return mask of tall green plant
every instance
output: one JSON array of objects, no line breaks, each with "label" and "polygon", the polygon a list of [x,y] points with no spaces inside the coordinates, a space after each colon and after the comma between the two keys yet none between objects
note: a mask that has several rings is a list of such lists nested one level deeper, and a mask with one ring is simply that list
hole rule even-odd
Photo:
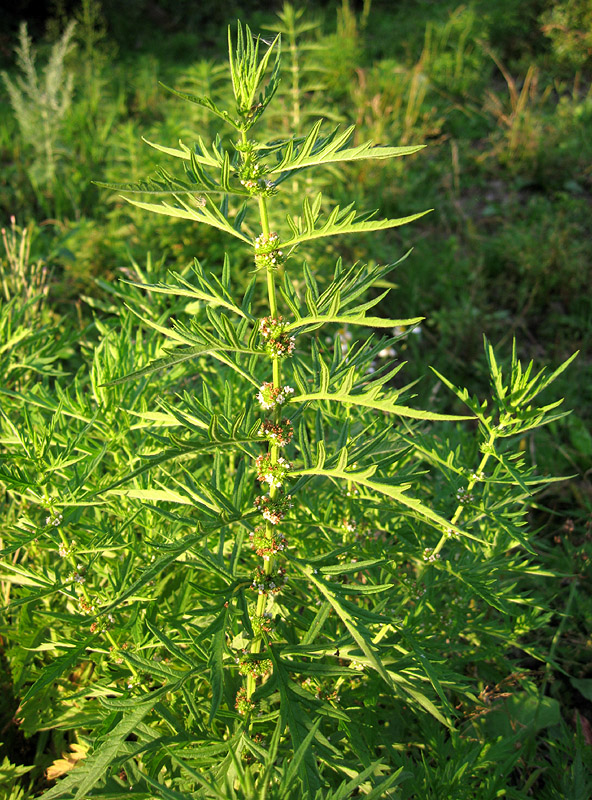
[{"label": "tall green plant", "polygon": [[31,167],[31,174],[35,184],[51,188],[56,176],[59,160],[59,143],[62,123],[71,105],[73,92],[73,75],[67,70],[65,62],[73,47],[74,22],[70,22],[59,39],[52,48],[49,59],[42,72],[38,72],[36,65],[36,54],[25,23],[21,24],[19,31],[19,43],[16,49],[17,66],[22,74],[11,77],[5,71],[2,75],[24,140],[31,148],[38,162]]},{"label": "tall green plant", "polygon": [[[537,397],[567,365],[550,375],[521,364],[515,351],[507,374],[486,344],[493,396],[483,402],[439,376],[468,408],[466,417],[415,408],[398,364],[377,365],[378,355],[398,339],[365,333],[415,325],[420,317],[385,320],[372,313],[385,294],[372,292],[396,265],[336,264],[323,291],[316,278],[325,265],[298,262],[299,247],[320,238],[395,228],[422,215],[387,220],[349,206],[321,213],[322,196],[302,197],[281,224],[276,198],[296,173],[338,163],[409,156],[421,148],[349,144],[352,131],[323,133],[319,125],[295,137],[261,141],[254,135],[278,88],[280,62],[279,37],[267,46],[239,25],[236,44],[229,43],[234,106],[222,109],[208,97],[181,96],[214,114],[230,137],[175,147],[153,145],[185,166],[183,179],[162,170],[154,180],[125,186],[127,193],[153,193],[152,202],[131,198],[142,209],[211,226],[250,251],[255,271],[245,292],[236,294],[230,257],[217,277],[200,266],[159,283],[132,280],[116,293],[128,300],[115,323],[96,322],[102,335],[88,378],[79,373],[70,388],[2,392],[4,442],[14,450],[1,478],[16,507],[1,575],[11,591],[11,657],[25,730],[68,728],[86,740],[90,754],[43,797],[153,797],[282,798],[415,797],[417,785],[431,785],[424,752],[452,746],[452,754],[438,775],[444,798],[462,781],[484,799],[499,796],[498,764],[516,765],[514,738],[496,742],[495,757],[489,755],[488,730],[478,724],[481,689],[509,678],[508,647],[518,647],[544,661],[528,636],[549,619],[532,595],[532,576],[540,576],[525,519],[533,491],[547,481],[526,464],[520,442],[529,431],[562,416],[558,402],[538,405]],[[532,736],[556,720],[556,706],[526,677],[505,713]],[[361,331],[357,342],[345,346],[338,332],[344,326]]]}]

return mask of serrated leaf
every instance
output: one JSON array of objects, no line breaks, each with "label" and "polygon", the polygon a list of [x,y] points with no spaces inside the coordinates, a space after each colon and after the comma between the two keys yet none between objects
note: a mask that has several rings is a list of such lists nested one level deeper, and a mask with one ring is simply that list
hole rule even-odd
[{"label": "serrated leaf", "polygon": [[315,475],[334,478],[353,483],[384,495],[400,503],[414,512],[421,518],[433,525],[441,531],[451,530],[461,536],[465,536],[482,543],[481,540],[464,530],[458,528],[419,500],[405,494],[410,485],[398,485],[371,479],[376,467],[366,468],[362,470],[332,468],[311,466],[307,468],[294,470],[291,474],[295,476]]},{"label": "serrated leaf", "polygon": [[354,125],[339,133],[337,128],[327,136],[321,137],[320,132],[322,121],[317,122],[308,134],[300,139],[294,140],[287,143],[285,152],[278,164],[270,168],[270,174],[290,172],[312,166],[331,164],[348,161],[355,161],[369,159],[388,159],[413,154],[423,149],[424,145],[399,147],[377,146],[372,142],[367,142],[355,147],[346,147],[355,130]]},{"label": "serrated leaf", "polygon": [[457,421],[474,419],[470,416],[449,415],[412,408],[397,404],[387,397],[379,397],[375,386],[364,392],[350,393],[337,389],[331,393],[328,387],[329,382],[328,371],[325,365],[321,362],[320,389],[294,396],[290,399],[290,403],[299,403],[313,401],[334,401],[372,409],[395,415],[419,420],[442,421]]},{"label": "serrated leaf", "polygon": [[342,325],[361,325],[369,327],[385,328],[408,327],[417,325],[426,318],[420,317],[405,319],[388,319],[377,317],[370,317],[366,316],[362,313],[344,313],[342,314],[317,314],[306,317],[300,318],[286,326],[286,331],[298,329],[301,332],[308,332],[329,323],[334,323]]},{"label": "serrated leaf", "polygon": [[83,652],[84,653],[90,644],[96,637],[91,635],[62,655],[54,659],[51,665],[47,666],[41,675],[29,689],[22,700],[23,705],[30,700],[43,689],[53,683],[74,665]]},{"label": "serrated leaf", "polygon": [[202,97],[182,92],[170,87],[160,81],[161,86],[172,94],[182,99],[205,108],[236,130],[240,130],[240,126],[230,116],[227,111],[219,109],[213,101],[208,97]]},{"label": "serrated leaf", "polygon": [[306,225],[298,224],[289,214],[287,218],[291,228],[299,232],[291,238],[281,243],[284,248],[293,247],[300,243],[327,236],[355,233],[362,233],[393,228],[415,221],[431,211],[431,209],[405,217],[394,219],[371,219],[372,214],[364,213],[358,216],[351,206],[342,209],[337,205],[326,219],[313,227]]},{"label": "serrated leaf", "polygon": [[168,686],[153,692],[148,701],[136,700],[134,708],[128,712],[109,734],[105,741],[74,770],[63,780],[43,794],[44,800],[52,800],[67,794],[73,795],[74,800],[83,800],[97,783],[104,777],[107,770],[115,758],[123,743],[152,709],[158,698],[167,690],[171,690]]},{"label": "serrated leaf", "polygon": [[[273,674],[277,681],[280,697],[280,713],[289,731],[294,751],[298,750],[306,739],[308,732],[312,726],[297,700],[293,695],[295,690],[287,672],[272,647],[270,653],[274,666]],[[302,781],[304,790],[312,798],[320,785],[320,777],[314,756],[311,750],[307,750],[304,754],[298,773]]]},{"label": "serrated leaf", "polygon": [[193,207],[183,200],[180,195],[174,195],[178,205],[173,206],[165,202],[158,204],[144,202],[123,197],[128,203],[144,210],[163,215],[203,223],[229,234],[247,244],[251,244],[250,239],[233,226],[224,215],[217,208],[208,196],[205,197],[205,206],[195,203]]}]

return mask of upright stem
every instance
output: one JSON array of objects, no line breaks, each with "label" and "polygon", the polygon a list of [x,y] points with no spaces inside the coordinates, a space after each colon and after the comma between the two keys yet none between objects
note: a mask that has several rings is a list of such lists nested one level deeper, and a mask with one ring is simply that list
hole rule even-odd
[{"label": "upright stem", "polygon": [[[79,587],[85,601],[90,608],[93,605],[92,598],[85,585],[82,582]],[[112,634],[109,630],[102,631],[114,650],[119,650],[118,645]],[[58,533],[63,546],[67,552],[69,548],[69,543],[63,531],[59,529]],[[137,682],[139,677],[136,668],[126,658],[126,662],[133,676],[135,682]],[[72,554],[68,554],[67,559],[75,571],[78,571],[77,561]],[[119,651],[124,659],[126,655],[124,651]]]},{"label": "upright stem", "polygon": [[[266,272],[266,278],[270,316],[275,319],[278,315],[278,311],[275,283],[275,268],[268,266]],[[267,201],[264,196],[259,196],[258,200],[259,204],[260,222],[263,235],[267,240],[270,234],[270,228]],[[273,375],[272,380],[274,388],[281,388],[281,370],[279,358],[273,357],[272,362]],[[267,602],[267,594],[263,593],[258,596],[255,614],[260,618],[264,614]],[[263,563],[264,574],[269,575],[273,572],[274,558],[271,554]],[[247,697],[250,698],[256,688],[256,680],[250,674],[247,678]],[[263,638],[259,636],[252,641],[250,653],[260,653]],[[279,446],[270,444],[269,451],[272,463],[276,464],[279,456]],[[277,496],[278,490],[276,486],[271,486],[269,492],[271,500]],[[277,423],[281,418],[281,409],[277,406],[274,411],[274,418]],[[271,535],[273,531],[273,523],[266,521],[267,533]]]},{"label": "upright stem", "polygon": [[[467,493],[471,492],[478,481],[480,480],[488,461],[495,442],[496,436],[495,430],[490,430],[489,439],[485,447],[485,452],[477,469],[470,480],[467,486]],[[451,520],[452,525],[456,525],[465,507],[463,503],[459,503]],[[448,537],[443,535],[432,553],[436,556],[442,548]]]},{"label": "upright stem", "polygon": [[[274,269],[267,267],[267,282],[268,298],[270,310],[270,314],[273,318],[277,316],[277,303],[275,285],[275,276]],[[265,196],[259,196],[259,206],[261,227],[263,235],[268,238],[270,234],[270,230],[267,203]],[[274,362],[278,360],[276,358]]]}]

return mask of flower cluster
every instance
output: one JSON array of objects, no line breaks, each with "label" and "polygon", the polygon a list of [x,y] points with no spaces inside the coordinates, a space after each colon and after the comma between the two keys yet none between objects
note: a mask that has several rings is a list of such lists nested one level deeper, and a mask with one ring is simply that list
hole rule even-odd
[{"label": "flower cluster", "polygon": [[268,410],[273,408],[277,405],[283,405],[287,400],[289,395],[294,393],[294,389],[290,386],[276,387],[270,382],[265,382],[260,388],[257,399],[263,409]]},{"label": "flower cluster", "polygon": [[124,660],[124,657],[121,653],[122,650],[124,653],[132,648],[129,642],[123,642],[120,646],[115,646],[111,645],[109,649],[110,655],[112,659],[115,664],[122,664]]},{"label": "flower cluster", "polygon": [[255,637],[258,637],[264,634],[270,635],[273,631],[272,616],[271,612],[265,612],[261,615],[254,615],[251,621],[252,626]]},{"label": "flower cluster", "polygon": [[112,614],[108,614],[105,618],[93,621],[90,626],[90,633],[104,632],[110,629],[114,625],[115,620]]},{"label": "flower cluster", "polygon": [[284,483],[293,465],[283,457],[279,457],[277,461],[273,461],[270,454],[263,454],[256,458],[257,478],[260,482],[268,483],[271,488],[280,488]]},{"label": "flower cluster", "polygon": [[261,566],[258,566],[255,571],[251,587],[254,590],[260,595],[276,594],[280,592],[287,580],[285,568],[280,568],[274,573],[270,574],[266,574]]},{"label": "flower cluster", "polygon": [[456,493],[456,498],[459,504],[464,505],[473,502],[474,496],[469,492],[465,489],[459,488]]},{"label": "flower cluster", "polygon": [[345,518],[343,521],[343,526],[346,531],[350,533],[356,533],[358,526],[355,520],[351,518]]},{"label": "flower cluster", "polygon": [[281,315],[276,318],[270,316],[261,319],[259,325],[259,331],[265,342],[266,350],[271,357],[276,358],[282,358],[291,356],[293,354],[295,345],[295,337],[288,334],[286,330],[289,324]]},{"label": "flower cluster", "polygon": [[239,179],[242,186],[248,191],[250,195],[260,195],[269,196],[278,193],[274,182],[265,178],[267,170],[264,166],[257,162],[257,157],[251,145],[245,152],[243,156],[243,163],[239,170]]},{"label": "flower cluster", "polygon": [[236,659],[239,666],[239,673],[242,675],[249,675],[254,678],[262,677],[272,671],[272,663],[270,659],[259,659],[255,660],[249,659],[248,655],[245,650],[242,656]]},{"label": "flower cluster", "polygon": [[434,553],[433,548],[425,548],[423,552],[423,560],[427,563],[434,563],[435,561],[440,559],[440,553]]},{"label": "flower cluster", "polygon": [[70,543],[72,544],[67,545],[61,542],[58,547],[58,553],[60,557],[64,558],[69,556],[73,554],[75,550],[75,542]]},{"label": "flower cluster", "polygon": [[247,715],[253,711],[255,707],[255,703],[250,699],[248,698],[246,689],[242,686],[237,693],[235,703],[235,707],[239,714],[243,716]]},{"label": "flower cluster", "polygon": [[96,609],[94,604],[82,597],[78,598],[78,604],[80,612],[86,614],[94,614]]},{"label": "flower cluster", "polygon": [[263,518],[270,522],[271,524],[276,525],[284,518],[286,511],[293,507],[292,498],[291,494],[280,495],[273,498],[268,494],[255,497],[255,505],[262,513]]},{"label": "flower cluster", "polygon": [[276,446],[283,447],[289,444],[293,437],[294,431],[291,421],[287,419],[282,419],[279,423],[275,423],[270,420],[263,421],[257,435],[266,438],[269,443]]},{"label": "flower cluster", "polygon": [[46,518],[45,523],[47,526],[51,526],[58,527],[63,520],[63,516],[61,513],[51,512]]},{"label": "flower cluster", "polygon": [[286,543],[285,535],[273,529],[269,530],[267,526],[257,526],[254,531],[250,533],[250,537],[251,543],[257,554],[267,560],[276,553],[285,549]]},{"label": "flower cluster", "polygon": [[283,252],[279,247],[279,235],[273,231],[268,237],[261,233],[255,240],[254,246],[255,252],[255,263],[258,268],[263,268],[272,269],[278,267],[283,261]]},{"label": "flower cluster", "polygon": [[87,581],[84,575],[85,570],[83,565],[79,563],[76,566],[76,570],[70,574],[70,579],[76,583],[83,584]]}]

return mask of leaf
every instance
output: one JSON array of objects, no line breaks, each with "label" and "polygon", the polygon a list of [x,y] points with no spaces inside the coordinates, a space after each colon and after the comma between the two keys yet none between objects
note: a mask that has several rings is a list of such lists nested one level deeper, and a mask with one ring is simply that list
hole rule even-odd
[{"label": "leaf", "polygon": [[138,283],[126,281],[127,284],[141,289],[144,291],[172,295],[176,297],[185,297],[204,302],[215,307],[222,306],[244,318],[249,318],[249,316],[229,299],[216,292],[210,285],[210,293],[193,286],[174,273],[173,274],[182,285],[180,286],[170,286],[162,283],[154,284]]},{"label": "leaf", "polygon": [[185,537],[179,542],[174,544],[169,552],[148,566],[147,568],[137,580],[105,608],[100,609],[103,614],[107,613],[116,607],[129,597],[135,595],[145,585],[155,578],[181,555],[208,536],[209,532],[203,534]]},{"label": "leaf", "polygon": [[127,497],[149,502],[167,502],[187,505],[191,505],[191,501],[187,496],[174,491],[170,489],[140,489],[130,488],[128,489],[111,489],[102,493],[108,496],[111,495]]},{"label": "leaf", "polygon": [[[360,773],[347,783],[343,782],[339,788],[334,793],[330,795],[329,800],[347,800],[352,797],[354,791],[359,787],[382,766],[383,761],[375,761]],[[390,795],[385,794],[386,790],[400,782],[407,776],[403,771],[402,766],[383,780],[370,792],[363,795],[366,800],[386,800]]]},{"label": "leaf", "polygon": [[97,783],[103,778],[116,756],[122,745],[130,734],[134,732],[138,725],[151,710],[160,696],[171,689],[170,685],[151,693],[148,701],[137,700],[134,706],[109,733],[104,742],[75,769],[65,778],[43,795],[44,800],[52,800],[65,794],[73,795],[74,800],[83,800]]},{"label": "leaf", "polygon": [[519,692],[495,702],[487,713],[476,719],[477,724],[482,725],[485,732],[489,737],[494,738],[501,736],[508,738],[516,736],[522,739],[532,733],[558,724],[561,719],[560,707],[558,701],[549,697],[540,697],[523,692]]},{"label": "leaf", "polygon": [[592,702],[592,679],[585,679],[571,678],[570,681],[573,687],[578,690],[583,697]]},{"label": "leaf", "polygon": [[298,564],[299,568],[316,587],[331,605],[347,628],[355,642],[365,654],[373,667],[390,687],[394,689],[390,677],[372,645],[371,636],[362,624],[354,619],[350,613],[342,606],[333,588],[329,588],[327,584],[316,577],[311,566]]},{"label": "leaf", "polygon": [[289,762],[288,768],[284,774],[282,782],[284,786],[288,787],[292,782],[301,768],[301,766],[306,758],[311,758],[312,754],[312,744],[315,737],[320,726],[322,719],[320,718],[315,721],[298,748],[294,753]]},{"label": "leaf", "polygon": [[376,468],[370,467],[363,470],[346,469],[343,465],[339,465],[335,468],[329,468],[314,466],[307,468],[294,470],[291,474],[295,476],[302,475],[313,475],[337,478],[345,481],[354,483],[394,499],[443,532],[451,530],[461,536],[465,536],[476,541],[481,541],[476,537],[464,530],[458,528],[417,499],[409,496],[405,493],[410,485],[404,484],[399,486],[382,481],[372,480],[372,476]]},{"label": "leaf", "polygon": [[317,390],[300,394],[292,397],[289,403],[299,403],[313,401],[329,401],[345,403],[413,419],[436,421],[460,421],[474,418],[470,416],[449,415],[412,408],[397,404],[387,397],[381,396],[376,387],[372,387],[366,391],[351,393],[343,388],[330,392],[327,384]]},{"label": "leaf", "polygon": [[366,212],[359,215],[349,206],[343,209],[337,205],[332,211],[324,222],[317,226],[316,221],[312,222],[308,211],[308,200],[305,198],[303,216],[305,221],[299,223],[288,214],[287,221],[295,235],[281,243],[283,248],[288,248],[300,243],[327,236],[366,232],[389,229],[413,222],[431,211],[431,209],[405,217],[394,219],[372,219],[373,214]]},{"label": "leaf", "polygon": [[23,705],[29,701],[43,689],[53,683],[66,672],[70,670],[76,663],[81,655],[85,653],[90,644],[96,639],[95,635],[86,638],[75,646],[62,655],[54,659],[51,665],[48,665],[33,685],[29,688],[22,701]]},{"label": "leaf", "polygon": [[339,162],[369,159],[385,159],[409,155],[423,149],[424,145],[401,147],[375,146],[371,141],[352,148],[346,147],[347,142],[351,139],[355,130],[355,126],[351,126],[338,135],[338,128],[324,138],[320,136],[322,120],[316,123],[307,136],[300,139],[292,140],[287,143],[284,154],[279,163],[270,169],[270,174],[288,172],[316,165],[334,164]]},{"label": "leaf", "polygon": [[230,117],[227,111],[219,109],[213,101],[208,97],[201,97],[179,91],[160,82],[161,86],[172,94],[191,103],[196,104],[206,109],[229,125],[235,130],[240,130],[240,125]]},{"label": "leaf", "polygon": [[195,666],[195,661],[189,654],[169,638],[165,632],[159,629],[156,625],[151,623],[149,619],[146,618],[145,623],[150,632],[160,641],[170,654],[174,656],[187,665],[192,668]]},{"label": "leaf", "polygon": [[224,668],[223,661],[228,615],[228,611],[225,607],[217,620],[217,629],[214,634],[209,648],[208,665],[210,672],[210,682],[212,689],[212,697],[207,725],[211,725],[215,717],[221,702],[224,682]]},{"label": "leaf", "polygon": [[212,354],[216,348],[208,345],[185,348],[179,348],[168,355],[155,360],[146,366],[107,383],[106,386],[114,386],[165,369],[170,369],[184,362],[206,354]]},{"label": "leaf", "polygon": [[46,779],[49,781],[54,781],[68,773],[82,760],[88,755],[88,746],[72,743],[70,746],[70,752],[66,752],[62,753],[62,757],[53,761],[46,771]]},{"label": "leaf", "polygon": [[0,568],[7,570],[7,573],[0,573],[0,580],[24,586],[36,586],[49,587],[50,592],[55,591],[55,587],[48,577],[42,576],[37,574],[18,563],[4,562],[0,562]]},{"label": "leaf", "polygon": [[379,564],[383,564],[386,562],[381,558],[376,558],[363,561],[337,564],[320,568],[320,572],[325,575],[337,575],[350,574],[353,572],[358,572]]},{"label": "leaf", "polygon": [[286,326],[286,331],[298,329],[301,332],[311,331],[325,324],[332,323],[343,325],[361,325],[369,327],[385,328],[408,327],[414,326],[420,323],[425,317],[419,317],[407,319],[389,319],[377,317],[368,317],[361,313],[353,313],[345,314],[326,315],[318,314],[302,318],[295,321]]},{"label": "leaf", "polygon": [[163,215],[203,223],[229,234],[247,244],[251,244],[250,239],[233,226],[207,195],[204,198],[205,206],[194,200],[193,206],[179,195],[174,195],[178,205],[173,206],[165,202],[158,204],[144,202],[123,197],[128,203],[144,210]]},{"label": "leaf", "polygon": [[[312,726],[295,695],[295,689],[289,676],[277,655],[274,647],[270,647],[270,654],[274,664],[273,674],[277,681],[280,697],[280,713],[283,723],[282,727],[288,727],[294,751],[298,751],[307,739],[308,733]],[[315,758],[311,748],[303,752],[298,772],[301,779],[306,796],[313,797],[316,791],[320,786],[320,778]]]},{"label": "leaf", "polygon": [[318,578],[314,573],[311,566],[293,558],[293,561],[296,565],[317,588],[329,602],[348,630],[354,641],[359,648],[365,655],[369,665],[376,670],[393,692],[396,692],[395,684],[399,685],[426,710],[442,723],[449,726],[449,722],[426,695],[414,688],[404,676],[387,669],[380,657],[377,649],[373,642],[371,634],[358,618],[356,620],[338,596],[336,589]]}]

